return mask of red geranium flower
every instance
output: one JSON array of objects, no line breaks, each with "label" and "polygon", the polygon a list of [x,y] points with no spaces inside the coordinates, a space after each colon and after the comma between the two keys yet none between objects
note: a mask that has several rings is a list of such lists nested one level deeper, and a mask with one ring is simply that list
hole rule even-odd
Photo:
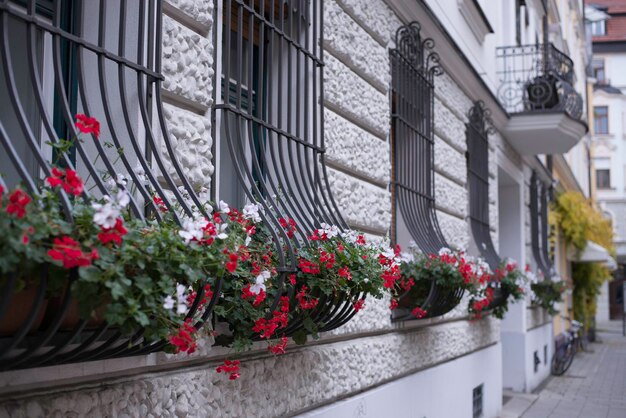
[{"label": "red geranium flower", "polygon": [[25,216],[26,212],[26,206],[31,202],[31,198],[24,192],[20,189],[16,189],[9,197],[9,203],[6,210],[8,214],[13,214],[19,219]]},{"label": "red geranium flower", "polygon": [[229,361],[231,360],[224,360],[224,364],[216,368],[217,373],[222,373],[229,374],[229,380],[237,380],[240,376],[239,372],[240,366],[240,360]]},{"label": "red geranium flower", "polygon": [[392,310],[396,309],[398,305],[398,300],[396,299],[391,299],[389,308]]},{"label": "red geranium flower", "polygon": [[427,311],[420,308],[421,307],[417,307],[411,311],[412,315],[419,319],[423,318],[427,313]]},{"label": "red geranium flower", "polygon": [[100,125],[99,121],[95,118],[87,116],[83,114],[76,114],[76,121],[75,125],[82,133],[91,134],[99,138],[100,132]]},{"label": "red geranium flower", "polygon": [[357,312],[364,308],[365,306],[365,300],[363,299],[359,299],[353,303],[353,307],[355,310]]},{"label": "red geranium flower", "polygon": [[191,354],[197,349],[197,344],[194,338],[195,333],[197,329],[191,324],[191,320],[192,319],[188,318],[177,332],[175,335],[169,337],[169,343],[176,347],[176,353],[185,352]]},{"label": "red geranium flower", "polygon": [[227,262],[225,267],[230,273],[234,273],[237,267],[238,255],[233,253],[229,254],[229,262]]},{"label": "red geranium flower", "polygon": [[296,299],[297,299],[299,303],[301,308],[306,310],[313,309],[317,306],[318,302],[318,299],[314,298],[307,300],[306,295],[306,293],[308,290],[307,286],[303,286],[300,290],[296,295]]},{"label": "red geranium flower", "polygon": [[66,193],[78,196],[83,193],[84,187],[82,180],[77,174],[76,171],[69,169],[63,170],[53,166],[51,176],[47,178],[47,181],[51,187],[62,186]]},{"label": "red geranium flower", "polygon": [[153,197],[153,201],[156,205],[158,207],[159,211],[163,213],[168,212],[168,209],[164,202],[162,198],[155,195]]},{"label": "red geranium flower", "polygon": [[268,350],[272,352],[273,354],[278,355],[285,354],[286,347],[287,343],[287,338],[283,336],[280,342],[278,342],[274,345],[272,345],[268,346]]},{"label": "red geranium flower", "polygon": [[122,241],[122,237],[127,234],[128,230],[124,227],[122,219],[118,218],[114,227],[112,228],[105,228],[101,227],[102,232],[98,233],[98,238],[101,243],[106,245],[108,243],[112,241],[116,243],[117,245],[121,245]]},{"label": "red geranium flower", "polygon": [[54,239],[53,248],[48,251],[48,255],[54,260],[58,261],[62,261],[64,268],[70,269],[68,268],[81,267],[91,265],[92,261],[98,258],[98,253],[94,248],[91,253],[83,252],[80,244],[68,236],[62,236],[64,237]]}]

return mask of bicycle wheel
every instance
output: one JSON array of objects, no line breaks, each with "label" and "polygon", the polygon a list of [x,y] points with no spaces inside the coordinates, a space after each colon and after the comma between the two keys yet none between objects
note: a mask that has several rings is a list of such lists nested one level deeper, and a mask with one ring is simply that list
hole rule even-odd
[{"label": "bicycle wheel", "polygon": [[589,345],[589,341],[587,333],[584,333],[580,336],[579,341],[580,349],[585,352],[589,351],[588,350]]},{"label": "bicycle wheel", "polygon": [[568,343],[566,347],[562,347],[556,351],[552,358],[551,371],[553,375],[560,376],[564,374],[572,364],[573,358],[575,354],[575,350],[572,343]]}]

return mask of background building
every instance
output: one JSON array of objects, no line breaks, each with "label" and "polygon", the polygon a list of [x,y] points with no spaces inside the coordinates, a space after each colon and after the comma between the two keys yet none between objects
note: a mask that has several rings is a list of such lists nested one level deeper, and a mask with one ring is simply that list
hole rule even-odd
[{"label": "background building", "polygon": [[622,284],[624,280],[624,265],[626,261],[626,156],[624,116],[626,112],[626,75],[623,70],[626,59],[626,6],[623,2],[595,0],[587,3],[591,13],[602,14],[590,26],[593,37],[593,53],[592,70],[595,81],[593,97],[593,161],[595,168],[595,186],[596,200],[605,216],[612,221],[614,229],[616,253],[618,268],[614,274],[615,280],[604,284],[599,298],[597,320],[602,321],[621,318],[623,310],[623,297]]}]

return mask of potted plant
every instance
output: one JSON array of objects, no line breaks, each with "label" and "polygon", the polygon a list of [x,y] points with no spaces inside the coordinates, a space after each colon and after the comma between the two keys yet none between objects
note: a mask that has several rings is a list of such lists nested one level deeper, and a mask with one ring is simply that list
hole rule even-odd
[{"label": "potted plant", "polygon": [[489,278],[489,269],[486,263],[480,259],[475,259],[460,251],[443,248],[436,254],[425,254],[417,252],[406,253],[402,255],[401,278],[395,287],[395,294],[392,300],[392,309],[399,309],[394,318],[409,319],[411,316],[418,319],[441,315],[453,309],[459,302],[464,292],[468,291],[473,294],[479,291],[486,283]]}]

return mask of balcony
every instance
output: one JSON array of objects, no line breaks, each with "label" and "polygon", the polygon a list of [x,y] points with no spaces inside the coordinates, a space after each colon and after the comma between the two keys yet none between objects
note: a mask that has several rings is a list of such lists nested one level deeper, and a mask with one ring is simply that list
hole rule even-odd
[{"label": "balcony", "polygon": [[575,76],[572,60],[552,44],[529,45],[501,47],[496,50],[497,73],[499,82],[497,94],[499,100],[511,117],[504,131],[513,147],[522,155],[551,154],[560,154],[565,153],[578,143],[587,130],[587,126],[581,119],[583,112],[583,101],[581,95],[574,89]]}]

